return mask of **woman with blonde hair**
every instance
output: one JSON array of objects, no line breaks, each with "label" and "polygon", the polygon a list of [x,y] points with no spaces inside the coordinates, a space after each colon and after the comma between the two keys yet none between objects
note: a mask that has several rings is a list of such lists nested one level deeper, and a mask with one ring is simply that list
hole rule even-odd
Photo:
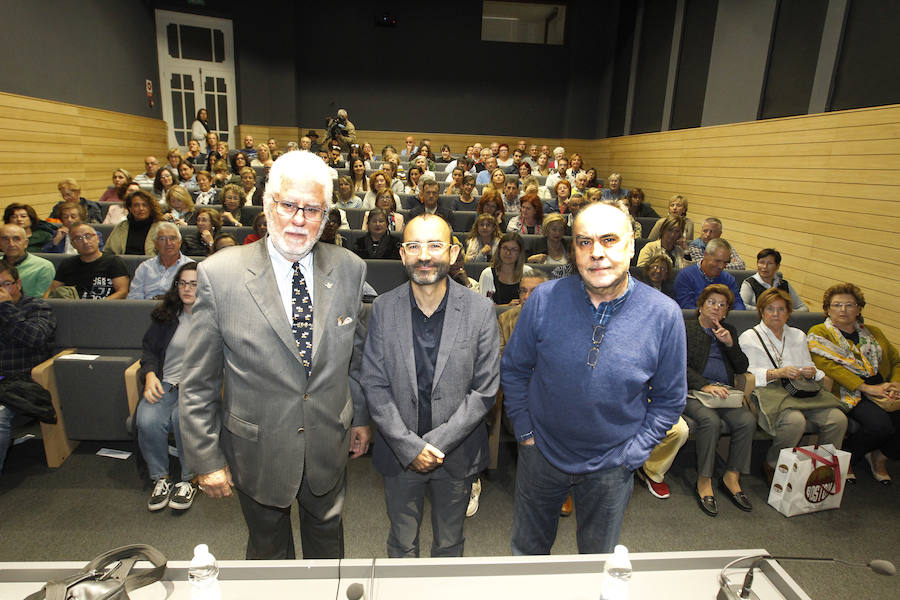
[{"label": "woman with blonde hair", "polygon": [[486,214],[480,214],[476,218],[466,239],[465,256],[465,261],[478,261],[487,262],[491,261],[496,251],[501,234],[499,229],[499,225],[492,215]]},{"label": "woman with blonde hair", "polygon": [[163,219],[180,226],[191,225],[195,225],[194,203],[189,192],[182,185],[176,185],[171,188],[166,196],[167,210],[163,215]]},{"label": "woman with blonde hair", "polygon": [[112,186],[105,191],[99,199],[99,202],[115,202],[124,201],[125,191],[132,180],[132,177],[128,171],[121,168],[117,168],[112,173]]},{"label": "woman with blonde hair", "polygon": [[568,263],[569,249],[564,241],[567,223],[567,217],[558,213],[552,213],[544,216],[541,229],[544,237],[543,251],[533,254],[528,258],[526,262],[549,265],[564,265]]},{"label": "woman with blonde hair", "polygon": [[251,161],[250,166],[255,168],[264,167],[266,162],[271,159],[271,151],[266,143],[262,143],[257,146],[257,152],[255,157]]},{"label": "woman with blonde hair", "polygon": [[647,239],[652,242],[660,238],[660,229],[664,220],[669,216],[676,216],[681,217],[684,221],[684,239],[689,242],[694,239],[694,222],[687,217],[688,206],[688,202],[687,198],[680,194],[675,194],[670,199],[666,216],[660,218],[653,227]]}]

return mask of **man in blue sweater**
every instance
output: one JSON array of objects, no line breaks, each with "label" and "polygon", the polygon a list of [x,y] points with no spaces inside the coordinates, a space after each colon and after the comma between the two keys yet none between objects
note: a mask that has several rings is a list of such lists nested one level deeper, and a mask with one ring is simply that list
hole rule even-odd
[{"label": "man in blue sweater", "polygon": [[734,310],[746,310],[734,277],[729,273],[725,269],[732,257],[732,249],[729,243],[722,237],[710,239],[706,245],[703,257],[701,261],[681,270],[676,277],[674,283],[675,299],[683,309],[697,309],[697,300],[701,293],[709,284],[725,284],[734,294]]},{"label": "man in blue sweater", "polygon": [[633,471],[642,465],[682,412],[686,395],[686,341],[681,311],[672,300],[630,277],[627,269],[634,252],[634,235],[623,204],[602,202],[588,206],[577,215],[573,228],[576,267],[579,274],[539,285],[526,303],[501,360],[501,376],[507,412],[520,445],[512,538],[512,554],[549,554],[557,531],[560,504],[572,493],[577,514],[577,544],[580,553],[610,553],[616,545],[633,487]]}]

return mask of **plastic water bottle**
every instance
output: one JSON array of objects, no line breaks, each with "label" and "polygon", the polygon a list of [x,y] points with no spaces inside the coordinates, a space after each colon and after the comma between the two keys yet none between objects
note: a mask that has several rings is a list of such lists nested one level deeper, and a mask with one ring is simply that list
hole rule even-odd
[{"label": "plastic water bottle", "polygon": [[623,545],[616,545],[614,552],[607,560],[604,565],[604,573],[601,590],[601,600],[629,600],[629,584],[632,573],[632,568],[627,547]]},{"label": "plastic water bottle", "polygon": [[207,544],[199,544],[194,549],[194,554],[189,567],[188,576],[192,590],[192,600],[220,600],[221,594],[218,579],[218,567],[216,559],[210,552]]}]

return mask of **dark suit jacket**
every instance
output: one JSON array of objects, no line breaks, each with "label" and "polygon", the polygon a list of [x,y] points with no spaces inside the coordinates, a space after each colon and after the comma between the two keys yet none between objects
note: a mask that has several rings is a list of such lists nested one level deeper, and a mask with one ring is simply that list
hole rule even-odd
[{"label": "dark suit jacket", "polygon": [[445,454],[443,466],[453,478],[462,478],[480,472],[487,465],[489,454],[487,431],[483,419],[494,404],[499,384],[499,335],[493,302],[451,280],[433,382],[431,402],[433,429],[422,437],[417,435],[418,407],[418,388],[412,334],[411,310],[409,298],[410,284],[406,283],[376,298],[373,307],[363,359],[362,376],[366,383],[365,394],[370,414],[377,425],[377,437],[373,451],[373,464],[384,476],[394,476],[403,471],[429,442]]},{"label": "dark suit jacket", "polygon": [[[713,340],[704,331],[697,319],[685,321],[687,345],[687,382],[689,390],[698,390],[710,383],[702,374],[706,366],[711,346]],[[738,336],[734,327],[723,321],[719,323],[730,332],[734,343],[730,348],[716,340],[725,360],[725,365],[729,378],[728,384],[733,386],[735,373],[746,373],[749,367],[748,359],[741,349],[738,343]]]},{"label": "dark suit jacket", "polygon": [[[425,213],[425,208],[423,203],[419,202],[409,210],[407,219],[406,220],[407,224],[412,219]],[[436,209],[435,213],[443,218],[449,223],[452,229],[453,223],[453,211],[439,205]]]},{"label": "dark suit jacket", "polygon": [[194,334],[186,353],[179,408],[184,452],[190,471],[206,475],[229,464],[236,487],[263,505],[285,507],[293,501],[305,476],[313,493],[322,495],[333,488],[347,465],[351,425],[368,425],[368,416],[359,382],[359,366],[365,334],[365,311],[361,302],[366,270],[365,263],[349,251],[326,244],[317,244],[313,250],[314,304],[312,375],[308,381],[279,292],[268,253],[266,241],[224,249],[199,264],[197,296],[193,313]]}]

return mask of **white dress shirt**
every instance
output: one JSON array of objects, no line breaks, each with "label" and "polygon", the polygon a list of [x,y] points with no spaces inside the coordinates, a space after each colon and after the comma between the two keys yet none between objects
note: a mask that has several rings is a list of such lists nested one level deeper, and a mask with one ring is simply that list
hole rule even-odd
[{"label": "white dress shirt", "polygon": [[[281,299],[285,310],[285,314],[289,324],[292,324],[293,312],[292,304],[293,294],[293,263],[284,257],[275,247],[270,236],[267,236],[266,241],[273,270]],[[314,305],[313,249],[300,259],[300,270],[305,280],[311,303]]]},{"label": "white dress shirt", "polygon": [[[754,375],[756,387],[764,387],[769,383],[766,378],[766,371],[776,368],[766,353],[766,348],[776,361],[784,343],[781,364],[777,367],[790,366],[801,368],[814,365],[808,347],[806,334],[801,330],[785,325],[783,329],[782,340],[778,340],[775,334],[763,323],[761,322],[753,328],[747,330],[739,336],[738,343],[750,362],[748,371]],[[824,372],[817,368],[814,379],[819,382],[824,376]],[[759,332],[766,345],[764,350],[755,332]]]}]

